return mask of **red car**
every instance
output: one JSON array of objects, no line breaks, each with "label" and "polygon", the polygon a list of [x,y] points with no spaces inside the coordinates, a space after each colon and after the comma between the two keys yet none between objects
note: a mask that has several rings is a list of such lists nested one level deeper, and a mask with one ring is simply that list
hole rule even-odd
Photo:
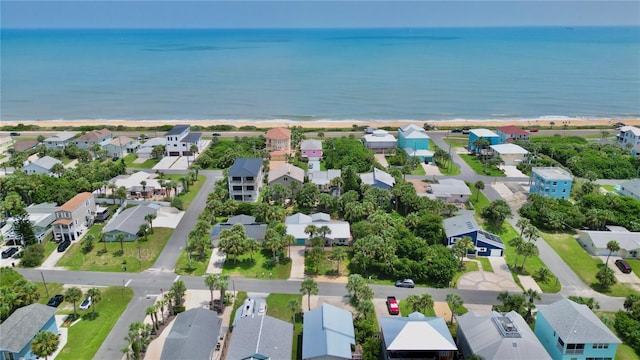
[{"label": "red car", "polygon": [[399,306],[397,301],[395,297],[393,296],[388,296],[387,299],[386,304],[390,315],[398,315],[399,313]]},{"label": "red car", "polygon": [[537,128],[534,128],[530,129],[530,132],[537,132],[540,130]]}]

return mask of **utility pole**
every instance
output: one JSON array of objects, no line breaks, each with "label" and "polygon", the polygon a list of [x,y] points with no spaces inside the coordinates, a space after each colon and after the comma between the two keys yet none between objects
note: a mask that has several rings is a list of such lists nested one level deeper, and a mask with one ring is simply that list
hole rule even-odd
[{"label": "utility pole", "polygon": [[50,296],[48,290],[44,277],[43,273],[41,270],[41,274],[44,287],[45,287],[46,295],[48,297]]}]

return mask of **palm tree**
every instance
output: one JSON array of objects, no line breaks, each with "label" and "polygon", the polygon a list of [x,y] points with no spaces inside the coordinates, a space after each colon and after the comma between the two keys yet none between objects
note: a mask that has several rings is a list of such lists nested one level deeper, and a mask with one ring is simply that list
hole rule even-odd
[{"label": "palm tree", "polygon": [[74,307],[74,318],[78,318],[77,312],[76,303],[81,300],[83,294],[80,288],[76,287],[69,287],[65,292],[64,296],[66,300],[72,302]]},{"label": "palm tree", "polygon": [[524,228],[522,232],[524,236],[528,239],[528,242],[535,241],[536,241],[540,234],[539,230],[534,225],[530,224]]},{"label": "palm tree", "polygon": [[207,274],[207,275],[204,280],[205,285],[209,288],[211,300],[210,301],[210,309],[212,309],[214,300],[213,297],[213,292],[215,289],[216,275],[212,274]]},{"label": "palm tree", "polygon": [[215,288],[219,290],[220,292],[220,299],[222,304],[226,303],[225,302],[226,296],[226,290],[228,289],[229,283],[229,276],[225,274],[219,274],[216,276],[215,287]]},{"label": "palm tree", "polygon": [[154,306],[153,305],[148,307],[145,310],[145,314],[149,316],[150,316],[153,326],[154,329],[157,329],[157,319],[155,318],[156,312],[156,310]]},{"label": "palm tree", "polygon": [[528,299],[527,304],[525,304],[527,311],[526,317],[527,321],[531,321],[532,319],[532,311],[535,307],[534,302],[536,300],[541,300],[541,297],[539,293],[535,290],[531,289],[528,289],[523,292],[523,295]]},{"label": "palm tree", "polygon": [[120,205],[122,205],[127,196],[127,192],[125,187],[123,185],[116,190],[116,199],[117,197],[120,201]]},{"label": "palm tree", "polygon": [[100,241],[103,242],[104,246],[104,251],[106,254],[107,250],[107,244],[106,237],[104,233],[100,233],[99,238],[100,236]]},{"label": "palm tree", "polygon": [[140,225],[139,228],[137,235],[143,237],[146,242],[148,239],[149,228],[148,224],[144,223]]},{"label": "palm tree", "polygon": [[346,255],[345,250],[341,247],[337,247],[333,250],[332,254],[332,258],[337,261],[337,265],[336,272],[339,276],[340,274],[340,263],[341,261],[346,259]]},{"label": "palm tree", "polygon": [[516,226],[517,227],[520,229],[520,235],[518,236],[522,237],[523,235],[524,229],[531,224],[530,220],[526,218],[522,217],[517,221]]},{"label": "palm tree", "polygon": [[521,252],[523,255],[523,261],[521,266],[520,269],[523,270],[527,257],[535,255],[539,254],[538,253],[538,249],[535,243],[528,242],[523,244],[521,248]]},{"label": "palm tree", "polygon": [[312,238],[317,234],[319,233],[319,229],[317,226],[313,225],[307,225],[304,230],[305,233],[309,234],[309,237]]},{"label": "palm tree", "polygon": [[446,301],[449,306],[452,313],[450,322],[452,325],[454,317],[456,313],[456,309],[461,306],[462,306],[464,302],[460,295],[453,293],[446,295]]},{"label": "palm tree", "polygon": [[250,252],[250,259],[253,263],[253,256],[254,252],[257,252],[260,248],[260,246],[256,239],[251,238],[247,238],[245,245],[245,250]]},{"label": "palm tree", "polygon": [[304,280],[301,284],[300,292],[304,295],[307,295],[308,299],[308,310],[310,310],[310,297],[311,295],[315,295],[319,293],[318,285],[314,280],[314,279],[309,277]]},{"label": "palm tree", "polygon": [[142,186],[143,192],[143,199],[146,199],[146,188],[147,182],[145,180],[141,180],[143,181],[140,181],[140,185]]},{"label": "palm tree", "polygon": [[522,247],[525,243],[522,237],[518,236],[515,237],[509,241],[509,245],[516,249],[516,257],[514,263],[514,270],[517,266],[518,258],[521,253],[521,251]]},{"label": "palm tree", "polygon": [[119,232],[116,236],[116,240],[120,242],[121,248],[121,254],[124,254],[123,242],[125,238],[125,237],[124,233]]},{"label": "palm tree", "polygon": [[456,255],[460,257],[460,267],[464,266],[463,265],[463,260],[468,251],[475,249],[475,245],[474,245],[471,237],[467,236],[463,236],[462,239],[457,240],[455,244],[452,247],[452,249]]},{"label": "palm tree", "polygon": [[609,258],[613,252],[616,252],[620,250],[620,246],[618,242],[614,240],[610,241],[609,241],[606,246],[609,251],[610,251],[607,257],[606,264],[608,267],[608,262]]},{"label": "palm tree", "polygon": [[93,287],[95,288],[91,288],[87,291],[87,295],[92,298],[91,299],[92,303],[91,304],[93,316],[95,317],[95,308],[96,304],[102,300],[101,293],[100,289]]},{"label": "palm tree", "polygon": [[476,197],[476,201],[478,201],[480,192],[485,188],[485,185],[483,181],[481,180],[479,180],[475,182],[474,186],[477,190]]},{"label": "palm tree", "polygon": [[145,222],[146,220],[148,224],[150,229],[150,231],[153,235],[153,228],[152,221],[157,217],[156,214],[152,213],[150,213],[144,216]]},{"label": "palm tree", "polygon": [[434,302],[431,295],[427,293],[423,293],[418,297],[418,301],[416,305],[419,309],[423,310],[422,314],[427,314],[429,309],[433,307],[434,303]]},{"label": "palm tree", "polygon": [[291,258],[291,253],[290,248],[291,250],[291,244],[293,244],[296,242],[296,238],[292,235],[288,234],[283,237],[283,241],[287,244],[288,248],[288,257]]},{"label": "palm tree", "polygon": [[287,307],[292,313],[292,321],[295,325],[296,314],[300,311],[300,306],[301,306],[300,302],[297,298],[293,298],[288,300]]},{"label": "palm tree", "polygon": [[318,228],[318,233],[321,234],[325,244],[326,244],[327,240],[326,236],[329,234],[331,234],[331,228],[326,225],[324,225]]},{"label": "palm tree", "polygon": [[31,342],[31,351],[39,357],[43,357],[46,359],[56,351],[59,345],[59,335],[57,335],[52,332],[47,330],[48,331],[41,331],[37,333]]}]

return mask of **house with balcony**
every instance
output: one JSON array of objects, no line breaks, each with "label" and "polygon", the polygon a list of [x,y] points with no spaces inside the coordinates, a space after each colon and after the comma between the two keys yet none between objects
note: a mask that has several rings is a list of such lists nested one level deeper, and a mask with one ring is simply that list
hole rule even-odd
[{"label": "house with balcony", "polygon": [[291,190],[294,195],[302,188],[304,181],[304,170],[298,167],[291,164],[286,163],[269,171],[268,176],[268,186],[273,186],[279,184],[286,188]]},{"label": "house with balcony", "polygon": [[465,211],[460,215],[451,217],[443,220],[443,224],[447,246],[451,247],[456,242],[466,236],[470,237],[474,245],[474,250],[468,253],[478,256],[503,256],[506,247],[501,238],[497,235],[485,231],[479,226],[475,220],[473,211]]},{"label": "house with balcony", "polygon": [[619,194],[622,196],[629,196],[637,200],[640,200],[640,179],[632,179],[634,180],[627,181],[621,184],[620,185]]},{"label": "house with balcony", "polygon": [[229,193],[230,198],[238,202],[257,202],[260,190],[263,184],[263,160],[258,158],[238,158],[230,168],[227,175],[228,179]]},{"label": "house with balcony", "polygon": [[[41,243],[42,239],[47,235],[55,218],[55,212],[58,206],[54,203],[41,203],[39,204],[31,204],[25,209],[37,240]],[[11,244],[17,244],[20,239],[15,231],[16,221],[16,217],[12,217],[0,222],[0,232],[1,238]]]},{"label": "house with balcony", "polygon": [[190,156],[194,155],[191,150],[191,146],[195,145],[199,151],[202,145],[201,141],[202,133],[190,133],[190,125],[186,124],[182,125],[176,125],[165,134],[165,156]]},{"label": "house with balcony", "polygon": [[101,130],[95,130],[89,131],[74,140],[75,144],[80,148],[86,150],[91,150],[93,146],[97,144],[101,147],[109,143],[112,139],[112,132],[106,128]]},{"label": "house with balcony", "polygon": [[137,240],[140,225],[147,223],[146,216],[150,214],[156,215],[158,209],[154,206],[138,205],[126,209],[116,215],[106,224],[102,230],[105,241],[119,241],[118,237],[119,233],[124,235],[123,241],[131,242]]},{"label": "house with balcony", "polygon": [[425,317],[421,312],[415,312],[405,317],[382,317],[378,319],[381,331],[382,345],[382,357],[384,360],[417,359],[427,359],[450,360],[454,359],[458,349],[443,318],[437,317]]},{"label": "house with balcony", "polygon": [[16,360],[20,359],[29,360],[41,359],[31,351],[31,345],[32,341],[37,334],[42,331],[49,331],[57,335],[58,331],[55,319],[56,308],[36,303],[16,309],[0,326],[0,360]]},{"label": "house with balcony", "polygon": [[371,186],[385,190],[391,189],[395,185],[395,180],[392,175],[374,167],[373,172],[360,174],[362,184],[366,184]]},{"label": "house with balcony", "polygon": [[353,348],[355,345],[355,333],[353,323],[353,317],[351,312],[326,303],[323,303],[320,307],[304,313],[302,339],[302,360],[325,359],[337,360],[342,359],[349,360],[353,359]]},{"label": "house with balcony", "polygon": [[521,128],[513,125],[508,126],[501,127],[496,130],[496,132],[499,136],[499,143],[502,144],[509,143],[518,140],[529,141],[529,133]]},{"label": "house with balcony", "polygon": [[480,139],[484,139],[488,141],[488,146],[493,145],[500,143],[500,136],[494,132],[490,130],[486,129],[472,129],[469,134],[468,145],[468,151],[474,153],[478,153],[481,149],[477,146],[476,141]]},{"label": "house with balcony", "polygon": [[289,129],[281,128],[275,128],[267,131],[265,135],[266,142],[265,143],[265,150],[271,153],[272,152],[276,151],[288,154],[291,152],[291,132]]},{"label": "house with balcony", "polygon": [[53,228],[54,240],[57,242],[64,240],[76,241],[83,232],[93,224],[96,211],[96,204],[93,195],[89,192],[84,192],[78,194],[61,206],[55,212],[55,219],[52,224]]},{"label": "house with balcony", "polygon": [[63,165],[63,162],[59,160],[49,156],[45,156],[33,162],[29,163],[22,168],[22,171],[29,175],[37,174],[54,175],[53,170],[54,166],[57,164]]},{"label": "house with balcony", "polygon": [[578,304],[566,298],[549,305],[536,305],[538,309],[534,331],[535,334],[553,360],[615,359],[617,347],[621,342],[612,332],[586,305]]},{"label": "house with balcony", "polygon": [[640,128],[633,126],[624,126],[619,129],[620,131],[616,138],[617,142],[623,147],[628,147],[632,150],[632,155],[637,156],[640,154]]},{"label": "house with balcony", "polygon": [[600,231],[582,230],[578,231],[578,240],[589,253],[595,256],[608,256],[610,252],[606,245],[611,241],[615,241],[619,243],[620,249],[612,254],[612,255],[624,258],[629,258],[640,259],[640,232],[632,232],[621,226],[607,226],[608,231]]},{"label": "house with balcony", "polygon": [[303,159],[312,160],[319,160],[323,155],[322,141],[314,139],[306,139],[301,141],[300,146],[300,154]]},{"label": "house with balcony", "polygon": [[493,152],[494,157],[498,156],[503,160],[504,165],[511,166],[516,166],[526,160],[528,156],[529,152],[525,149],[518,145],[511,143],[501,143],[503,144],[491,145],[490,144],[490,148]]},{"label": "house with balcony", "polygon": [[[285,219],[286,234],[291,235],[296,239],[296,245],[310,245],[310,241],[312,234],[305,232],[307,226],[312,225],[318,228],[325,226],[330,230],[325,235],[326,242],[324,246],[343,245],[349,245],[351,240],[350,226],[349,222],[336,220],[332,221],[329,214],[323,213],[315,213],[309,216],[301,213],[297,213],[289,216]],[[316,234],[313,236],[322,236],[322,234]]]},{"label": "house with balcony", "polygon": [[107,152],[109,157],[123,157],[129,154],[134,153],[140,148],[141,143],[137,140],[132,139],[126,136],[117,136],[110,141],[101,147]]},{"label": "house with balcony", "polygon": [[64,149],[68,144],[72,143],[77,133],[69,132],[65,131],[45,139],[43,143],[48,149]]},{"label": "house with balcony", "polygon": [[409,157],[415,157],[421,161],[433,161],[433,151],[429,151],[430,143],[430,137],[428,136],[423,128],[413,124],[412,124],[398,128],[398,147],[404,150]]},{"label": "house with balcony", "polygon": [[572,175],[565,169],[558,167],[532,167],[529,183],[530,189],[530,194],[539,194],[541,196],[568,200],[570,195],[573,179]]},{"label": "house with balcony", "polygon": [[375,130],[372,134],[368,134],[364,136],[364,146],[368,149],[375,153],[386,154],[394,154],[398,144],[396,138],[391,134],[384,130]]}]

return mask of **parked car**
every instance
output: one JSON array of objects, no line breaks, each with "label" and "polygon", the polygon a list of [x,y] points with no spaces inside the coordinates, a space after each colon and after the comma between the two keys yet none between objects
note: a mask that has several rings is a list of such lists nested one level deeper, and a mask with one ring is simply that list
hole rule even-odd
[{"label": "parked car", "polygon": [[57,248],[58,253],[59,252],[63,252],[70,246],[71,242],[71,241],[67,239],[60,242]]},{"label": "parked car", "polygon": [[112,159],[113,162],[114,160],[114,162],[120,159],[119,158],[118,156],[114,156]]},{"label": "parked car", "polygon": [[218,137],[222,135],[219,133],[213,133],[212,136],[214,137]]},{"label": "parked car", "polygon": [[1,257],[4,259],[12,257],[15,254],[19,251],[19,248],[17,247],[10,247],[2,251]]},{"label": "parked car", "polygon": [[19,136],[22,135],[18,132],[12,132],[11,131],[10,136]]},{"label": "parked car", "polygon": [[388,296],[386,302],[387,308],[390,315],[398,315],[399,313],[399,306],[395,296]]},{"label": "parked car", "polygon": [[531,127],[530,132],[534,132],[533,133],[540,131],[539,130],[538,128],[532,128]]},{"label": "parked car", "polygon": [[463,130],[459,128],[455,128],[450,131],[453,133],[461,133],[462,131]]},{"label": "parked car", "polygon": [[395,286],[398,287],[413,288],[415,287],[415,283],[414,282],[412,279],[402,279],[404,280],[400,280],[396,281]]},{"label": "parked car", "polygon": [[615,264],[622,272],[627,274],[632,272],[632,269],[629,263],[624,260],[620,259],[619,259],[615,261]]},{"label": "parked car", "polygon": [[463,127],[462,130],[462,134],[470,134],[470,127]]},{"label": "parked car", "polygon": [[90,307],[92,302],[91,297],[88,297],[84,300],[83,300],[79,307],[82,310],[86,310]]},{"label": "parked car", "polygon": [[58,294],[54,296],[48,301],[47,305],[53,307],[58,307],[64,300],[64,296],[60,294]]}]

